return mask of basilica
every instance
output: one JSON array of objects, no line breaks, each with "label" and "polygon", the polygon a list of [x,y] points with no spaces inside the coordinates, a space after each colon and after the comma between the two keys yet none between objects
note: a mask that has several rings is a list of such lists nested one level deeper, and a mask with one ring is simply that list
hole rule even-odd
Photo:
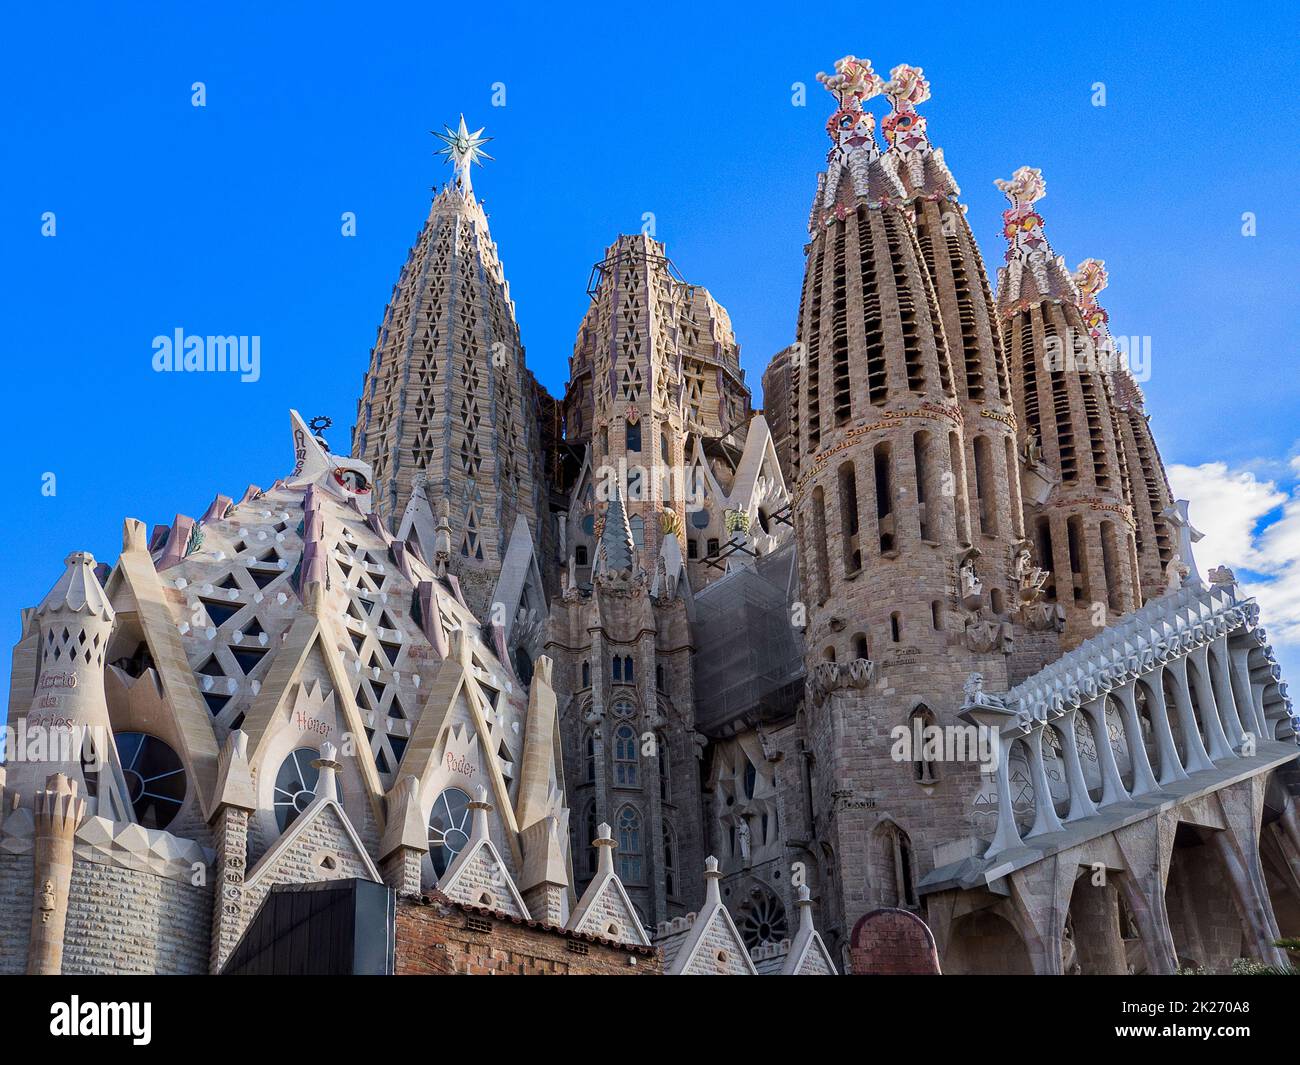
[{"label": "basilica", "polygon": [[1290,703],[1256,606],[1226,568],[1198,569],[1187,503],[1172,497],[1140,386],[1109,331],[1100,258],[1069,266],[1048,241],[1043,174],[1025,166],[1003,181],[1005,260],[990,279],[951,171],[921,109],[931,94],[923,70],[846,56],[826,75],[829,152],[811,190],[802,290],[790,345],[771,356],[755,410],[729,313],[647,233],[614,236],[590,276],[563,397],[549,396],[528,369],[504,264],[471,180],[487,139],[461,122],[438,136],[453,167],[399,272],[367,361],[350,446],[336,447],[329,420],[289,413],[283,477],[268,486],[223,486],[201,512],[152,527],[128,517],[112,564],[73,550],[62,573],[35,578],[13,663],[0,798],[0,973],[382,972],[823,975],[917,970],[970,975],[1222,971],[1241,958],[1285,965],[1278,937],[1300,935],[1300,779]]}]

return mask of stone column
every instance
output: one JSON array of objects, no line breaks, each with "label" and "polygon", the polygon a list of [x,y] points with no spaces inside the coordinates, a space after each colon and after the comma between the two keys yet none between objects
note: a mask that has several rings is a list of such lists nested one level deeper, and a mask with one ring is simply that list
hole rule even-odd
[{"label": "stone column", "polygon": [[244,930],[247,917],[244,902],[244,885],[247,869],[249,816],[257,804],[247,757],[248,735],[238,728],[228,735],[219,755],[216,806],[211,822],[215,853],[215,874],[216,878],[209,963],[210,973],[218,973],[237,944]]},{"label": "stone column", "polygon": [[1195,666],[1195,691],[1199,714],[1209,746],[1209,753],[1213,761],[1222,761],[1233,757],[1234,752],[1224,728],[1221,711],[1217,704],[1210,680],[1207,656],[1207,647],[1203,645],[1188,656]]},{"label": "stone column", "polygon": [[1116,878],[1119,888],[1138,928],[1150,973],[1156,975],[1171,975],[1177,971],[1177,958],[1164,897],[1158,878],[1153,870],[1146,880],[1138,880],[1127,873]]},{"label": "stone column", "polygon": [[997,829],[986,854],[992,855],[1009,848],[1022,846],[1022,842],[1015,821],[1009,774],[1009,760],[1014,737],[999,735],[1000,755],[996,775],[996,783],[999,801]]},{"label": "stone column", "polygon": [[1271,738],[1261,706],[1256,703],[1254,691],[1250,680],[1249,657],[1249,649],[1245,647],[1232,647],[1229,652],[1230,658],[1232,687],[1239,708],[1243,711],[1244,719],[1250,722],[1249,729],[1255,734],[1257,742],[1261,740]]},{"label": "stone column", "polygon": [[1261,894],[1235,841],[1227,830],[1210,833],[1210,843],[1223,864],[1248,938],[1262,961],[1270,965],[1285,966],[1290,964],[1283,951],[1273,944],[1279,933],[1267,896]]},{"label": "stone column", "polygon": [[381,864],[380,871],[384,883],[392,888],[400,895],[417,895],[421,893],[422,883],[422,859],[425,852],[410,847],[400,846],[385,858]]},{"label": "stone column", "polygon": [[[1137,712],[1134,687],[1134,681],[1130,681],[1114,692],[1123,722],[1133,769],[1133,785],[1132,794],[1133,798],[1159,791],[1147,753],[1139,716]],[[1161,756],[1162,764],[1166,756],[1162,743]]]},{"label": "stone column", "polygon": [[1105,711],[1105,697],[1091,701],[1082,707],[1092,727],[1093,739],[1102,778],[1103,793],[1099,804],[1103,807],[1128,800],[1129,796],[1123,784],[1110,740]]},{"label": "stone column", "polygon": [[1228,660],[1229,656],[1226,637],[1220,637],[1205,652],[1207,671],[1220,717],[1230,740],[1230,746],[1234,749],[1240,749],[1244,741],[1244,732],[1253,731],[1249,718],[1243,720],[1236,705],[1230,677]]},{"label": "stone column", "polygon": [[1159,782],[1161,786],[1167,786],[1187,779],[1188,775],[1181,762],[1171,730],[1167,705],[1164,696],[1162,677],[1162,667],[1158,667],[1144,678],[1147,682],[1144,686],[1148,696],[1147,705],[1158,746],[1160,761],[1160,771]]},{"label": "stone column", "polygon": [[1028,834],[1031,837],[1063,830],[1063,826],[1055,810],[1050,788],[1043,761],[1042,748],[1044,724],[1038,723],[1023,739],[1030,756],[1030,767],[1034,784],[1035,806],[1035,821]]},{"label": "stone column", "polygon": [[45,788],[34,795],[34,880],[33,907],[27,970],[31,975],[57,975],[61,973],[69,893],[73,863],[73,846],[76,829],[85,814],[86,802],[78,796],[76,783],[60,772],[48,776]]},{"label": "stone column", "polygon": [[1093,815],[1098,812],[1089,795],[1078,752],[1075,724],[1075,710],[1071,710],[1061,717],[1059,729],[1062,740],[1062,752],[1065,765],[1070,796],[1070,806],[1066,818],[1067,822],[1076,821]]},{"label": "stone column", "polygon": [[244,889],[247,861],[247,843],[249,811],[235,806],[223,805],[213,821],[214,848],[216,852],[215,870],[217,875],[209,966],[211,974],[218,974],[237,944],[245,926]]},{"label": "stone column", "polygon": [[1172,675],[1175,706],[1187,750],[1187,771],[1192,772],[1215,768],[1203,744],[1189,693],[1186,658],[1178,658],[1171,661],[1163,668]]}]

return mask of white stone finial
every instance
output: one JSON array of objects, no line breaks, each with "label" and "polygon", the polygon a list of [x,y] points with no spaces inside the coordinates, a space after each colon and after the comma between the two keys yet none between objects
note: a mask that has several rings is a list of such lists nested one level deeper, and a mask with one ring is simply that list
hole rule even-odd
[{"label": "white stone finial", "polygon": [[706,882],[706,898],[705,905],[716,904],[721,904],[719,883],[723,875],[719,869],[718,859],[711,855],[706,858],[704,875]]},{"label": "white stone finial", "polygon": [[326,741],[321,744],[318,758],[311,763],[319,772],[314,794],[317,799],[327,798],[338,802],[336,774],[341,765],[336,759],[337,749],[332,743]]},{"label": "white stone finial", "polygon": [[813,932],[813,917],[812,913],[813,905],[809,888],[805,885],[801,885],[798,891],[797,900],[797,906],[799,910],[799,932]]},{"label": "white stone finial", "polygon": [[52,613],[86,614],[108,621],[113,620],[115,613],[94,572],[96,562],[92,553],[76,551],[68,555],[65,560],[65,571],[37,608],[37,617],[43,617]]},{"label": "white stone finial", "polygon": [[613,872],[613,857],[616,844],[612,836],[611,826],[607,823],[602,823],[597,826],[597,838],[592,841],[592,845],[598,849],[598,865],[597,878]]},{"label": "white stone finial", "polygon": [[481,784],[475,790],[475,799],[468,804],[472,812],[471,834],[470,842],[487,839],[489,835],[487,813],[494,808],[489,800],[486,787]]}]

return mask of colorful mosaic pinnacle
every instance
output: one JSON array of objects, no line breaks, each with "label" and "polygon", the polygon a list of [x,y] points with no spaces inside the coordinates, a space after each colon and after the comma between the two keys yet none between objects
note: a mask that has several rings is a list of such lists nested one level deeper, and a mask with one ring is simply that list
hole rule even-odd
[{"label": "colorful mosaic pinnacle", "polygon": [[904,64],[892,68],[890,81],[883,86],[883,92],[890,100],[893,110],[882,122],[881,127],[887,143],[905,152],[929,148],[929,142],[926,133],[926,119],[916,112],[916,106],[930,98],[930,83],[924,78],[922,69]]},{"label": "colorful mosaic pinnacle", "polygon": [[835,63],[836,74],[818,73],[817,78],[836,98],[839,106],[826,124],[827,132],[836,147],[845,152],[876,148],[873,135],[876,117],[862,107],[864,102],[880,94],[885,83],[873,71],[869,60],[860,60],[853,56],[846,56]]},{"label": "colorful mosaic pinnacle", "polygon": [[1098,294],[1108,285],[1108,275],[1103,260],[1089,258],[1080,262],[1073,275],[1073,279],[1081,295],[1081,310],[1090,335],[1096,345],[1100,347],[1109,340],[1106,328],[1109,316],[1097,299]]},{"label": "colorful mosaic pinnacle", "polygon": [[[1025,166],[1003,182],[1010,253],[994,292],[955,183],[916,108],[930,97],[921,67],[897,65],[884,83],[867,60],[847,55],[819,79],[835,97],[826,167],[817,177],[795,335],[765,372],[765,412],[754,412],[729,314],[704,287],[679,278],[663,244],[643,232],[614,237],[592,274],[561,400],[529,372],[503,263],[469,179],[488,139],[461,122],[437,135],[456,179],[437,193],[394,287],[364,376],[350,458],[331,453],[322,422],[291,415],[284,477],[150,530],[129,518],[112,568],[74,551],[50,594],[23,615],[8,717],[15,730],[98,728],[112,745],[100,769],[77,757],[11,759],[0,771],[0,973],[213,972],[279,956],[280,910],[345,880],[380,899],[396,971],[727,974],[895,972],[908,937],[915,963],[955,973],[1169,973],[1251,957],[1280,965],[1279,935],[1300,935],[1300,822],[1293,796],[1296,747],[1289,695],[1253,603],[1223,570],[1201,582],[1185,503],[1173,499],[1135,381],[1095,355],[1107,342],[1102,261],[1086,259],[1072,276],[1042,235],[1042,174]],[[867,101],[888,96],[882,152]]]},{"label": "colorful mosaic pinnacle", "polygon": [[1016,257],[1022,259],[1050,252],[1043,230],[1044,220],[1032,206],[1046,195],[1046,184],[1039,169],[1023,166],[1016,171],[1011,180],[995,179],[994,185],[1005,194],[1012,206],[1003,213],[1004,235],[1011,244],[1005,256],[1009,262]]}]

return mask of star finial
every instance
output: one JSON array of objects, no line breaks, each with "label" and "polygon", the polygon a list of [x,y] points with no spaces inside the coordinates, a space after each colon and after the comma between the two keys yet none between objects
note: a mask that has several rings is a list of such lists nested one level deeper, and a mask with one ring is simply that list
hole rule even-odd
[{"label": "star finial", "polygon": [[482,137],[483,127],[472,133],[468,131],[463,114],[460,116],[458,129],[454,130],[449,126],[444,127],[445,132],[430,131],[444,146],[435,153],[444,155],[453,163],[455,180],[464,194],[471,192],[470,168],[474,164],[482,165],[483,160],[491,161],[492,157],[482,150],[482,146],[493,138]]}]

